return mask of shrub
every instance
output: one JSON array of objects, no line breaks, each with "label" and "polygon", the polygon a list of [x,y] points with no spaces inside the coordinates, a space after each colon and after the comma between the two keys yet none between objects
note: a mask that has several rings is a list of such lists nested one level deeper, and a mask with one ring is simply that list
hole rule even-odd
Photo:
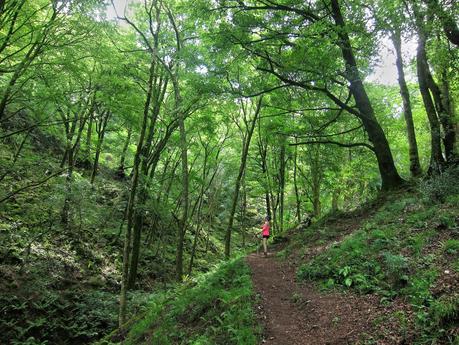
[{"label": "shrub", "polygon": [[451,196],[459,194],[459,185],[457,182],[459,179],[459,167],[452,167],[447,169],[439,175],[433,177],[428,180],[424,181],[420,186],[420,190],[423,196],[424,201],[428,203],[431,201],[435,203],[443,203]]},{"label": "shrub", "polygon": [[393,287],[398,288],[405,285],[408,279],[407,273],[408,269],[408,262],[407,258],[402,255],[393,254],[389,252],[383,253],[385,269],[385,275],[389,284]]}]

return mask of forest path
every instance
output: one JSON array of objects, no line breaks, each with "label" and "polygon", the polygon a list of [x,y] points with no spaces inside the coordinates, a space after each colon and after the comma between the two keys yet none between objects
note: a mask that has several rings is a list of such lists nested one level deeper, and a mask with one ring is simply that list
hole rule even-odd
[{"label": "forest path", "polygon": [[259,297],[257,308],[257,316],[264,329],[262,344],[279,345],[321,345],[356,344],[359,337],[362,333],[370,333],[375,314],[379,314],[377,304],[373,296],[358,296],[351,293],[322,293],[310,284],[298,284],[295,280],[295,267],[287,262],[282,262],[275,257],[275,253],[271,253],[266,259],[260,254],[255,253],[248,256],[246,260],[251,268],[253,281],[255,290]]}]

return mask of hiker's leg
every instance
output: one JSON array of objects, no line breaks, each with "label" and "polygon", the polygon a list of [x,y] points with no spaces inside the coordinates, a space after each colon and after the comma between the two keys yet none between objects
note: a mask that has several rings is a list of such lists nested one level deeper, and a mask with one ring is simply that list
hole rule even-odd
[{"label": "hiker's leg", "polygon": [[264,252],[266,255],[267,251],[267,238],[263,238],[263,246]]}]

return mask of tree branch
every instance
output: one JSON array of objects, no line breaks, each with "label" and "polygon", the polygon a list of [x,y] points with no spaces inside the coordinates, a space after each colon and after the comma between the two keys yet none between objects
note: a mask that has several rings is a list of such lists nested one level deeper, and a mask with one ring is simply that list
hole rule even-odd
[{"label": "tree branch", "polygon": [[290,143],[289,146],[307,145],[314,144],[330,144],[337,145],[337,146],[350,148],[353,147],[365,147],[369,149],[374,152],[374,147],[366,143],[351,143],[347,144],[339,142],[326,140],[312,140],[314,141],[309,141],[294,143]]}]

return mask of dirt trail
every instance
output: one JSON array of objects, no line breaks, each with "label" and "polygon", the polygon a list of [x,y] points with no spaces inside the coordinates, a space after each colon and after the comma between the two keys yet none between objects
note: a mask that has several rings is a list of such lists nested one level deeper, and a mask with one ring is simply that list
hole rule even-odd
[{"label": "dirt trail", "polygon": [[380,312],[376,310],[374,296],[357,296],[350,293],[319,293],[312,285],[300,285],[295,282],[295,268],[276,259],[274,253],[270,253],[269,257],[265,258],[258,254],[252,254],[247,257],[247,261],[252,271],[252,277],[255,289],[260,298],[257,308],[258,317],[264,328],[262,344],[279,345],[319,345],[356,344],[361,334],[371,332],[371,320]]}]

